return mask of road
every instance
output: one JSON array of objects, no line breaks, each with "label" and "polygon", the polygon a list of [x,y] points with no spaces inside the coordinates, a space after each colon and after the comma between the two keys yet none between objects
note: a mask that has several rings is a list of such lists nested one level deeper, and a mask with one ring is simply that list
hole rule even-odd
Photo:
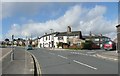
[{"label": "road", "polygon": [[100,58],[98,58],[94,55],[98,52],[102,52],[97,50],[96,51],[92,50],[93,51],[89,50],[78,51],[74,51],[70,50],[72,51],[67,50],[65,51],[58,50],[54,51],[56,50],[39,49],[36,49],[32,50],[27,50],[30,52],[36,57],[41,67],[41,70],[42,74],[118,74],[118,62],[111,61],[102,59]]}]

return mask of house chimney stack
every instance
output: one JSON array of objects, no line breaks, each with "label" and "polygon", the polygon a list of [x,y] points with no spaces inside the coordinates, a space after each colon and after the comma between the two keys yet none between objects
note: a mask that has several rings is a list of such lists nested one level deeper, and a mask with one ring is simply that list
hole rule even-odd
[{"label": "house chimney stack", "polygon": [[44,34],[45,35],[47,35],[46,31]]},{"label": "house chimney stack", "polygon": [[71,27],[69,25],[67,28],[67,32],[70,33],[71,31]]}]

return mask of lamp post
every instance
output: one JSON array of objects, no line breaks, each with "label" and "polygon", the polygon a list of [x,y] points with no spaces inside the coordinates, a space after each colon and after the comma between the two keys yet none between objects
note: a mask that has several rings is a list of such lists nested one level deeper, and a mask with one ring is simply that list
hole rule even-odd
[{"label": "lamp post", "polygon": [[53,34],[54,30],[53,29],[49,29],[51,30],[52,39],[51,37],[51,43],[53,49],[54,47],[54,35]]},{"label": "lamp post", "polygon": [[13,48],[14,40],[14,35],[12,35],[12,52],[11,59],[14,60],[14,52]]}]

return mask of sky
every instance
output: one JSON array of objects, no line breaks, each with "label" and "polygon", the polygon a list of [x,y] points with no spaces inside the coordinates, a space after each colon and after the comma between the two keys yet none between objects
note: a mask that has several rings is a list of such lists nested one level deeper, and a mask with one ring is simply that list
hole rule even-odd
[{"label": "sky", "polygon": [[[44,33],[50,33],[50,29],[53,29],[55,33],[56,32],[63,32],[67,31],[67,26],[71,26],[73,32],[74,31],[82,31],[82,35],[86,35],[90,33],[90,31],[94,34],[98,35],[102,34],[111,38],[112,39],[116,38],[116,26],[118,23],[118,2],[3,2],[2,5],[2,16],[0,16],[0,20],[2,20],[2,39],[9,38],[11,39],[11,35],[14,35],[16,39],[17,38],[25,38],[26,36],[29,37],[32,35],[32,37],[36,37],[44,35]],[[1,37],[1,33],[0,35]]]}]

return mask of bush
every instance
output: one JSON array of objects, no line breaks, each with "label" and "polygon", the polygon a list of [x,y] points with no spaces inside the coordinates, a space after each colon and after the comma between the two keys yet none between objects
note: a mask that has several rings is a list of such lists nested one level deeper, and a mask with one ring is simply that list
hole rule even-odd
[{"label": "bush", "polygon": [[59,49],[60,46],[63,47],[63,42],[59,42],[58,44],[57,42],[57,46]]},{"label": "bush", "polygon": [[84,48],[85,43],[83,41],[80,46],[81,49],[85,49]]},{"label": "bush", "polygon": [[92,48],[92,44],[94,43],[90,40],[87,40],[87,42],[86,40],[84,44],[83,42],[83,47],[84,49],[88,49],[91,50]]}]

